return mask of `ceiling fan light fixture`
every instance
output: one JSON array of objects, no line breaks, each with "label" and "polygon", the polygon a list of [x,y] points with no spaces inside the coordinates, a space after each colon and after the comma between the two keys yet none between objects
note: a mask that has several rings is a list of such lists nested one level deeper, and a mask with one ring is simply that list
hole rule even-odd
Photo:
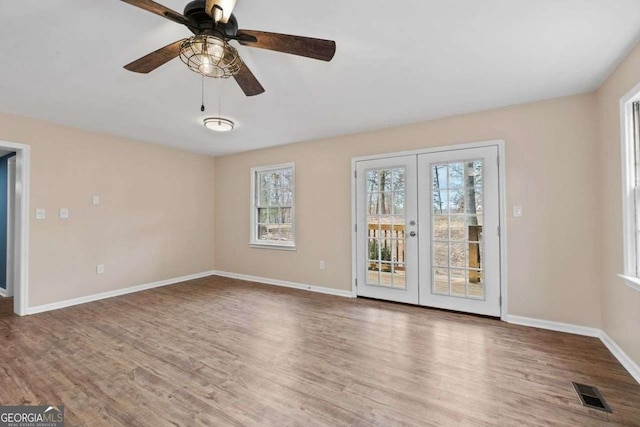
[{"label": "ceiling fan light fixture", "polygon": [[228,132],[234,129],[234,122],[230,120],[224,118],[218,117],[209,117],[204,119],[204,125],[209,129],[218,132]]},{"label": "ceiling fan light fixture", "polygon": [[243,63],[236,49],[225,41],[217,37],[209,35],[196,35],[184,41],[180,47],[180,58],[191,70],[206,77],[219,78],[228,78],[238,73],[242,67]]}]

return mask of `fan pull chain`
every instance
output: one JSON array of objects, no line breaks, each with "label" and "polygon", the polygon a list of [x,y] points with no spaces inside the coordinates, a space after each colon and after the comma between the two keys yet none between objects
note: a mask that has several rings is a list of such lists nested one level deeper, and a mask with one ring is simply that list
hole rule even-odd
[{"label": "fan pull chain", "polygon": [[203,112],[205,111],[204,98],[204,76],[202,76],[202,94],[201,92],[202,97],[201,112]]},{"label": "fan pull chain", "polygon": [[222,80],[223,79],[219,78],[218,99],[219,102],[218,103],[219,111],[218,118],[220,118],[222,117],[221,112],[221,100]]}]

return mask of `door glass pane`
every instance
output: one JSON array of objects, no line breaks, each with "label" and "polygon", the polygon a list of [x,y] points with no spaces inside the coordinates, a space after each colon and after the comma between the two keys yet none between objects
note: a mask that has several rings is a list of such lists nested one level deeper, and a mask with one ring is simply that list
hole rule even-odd
[{"label": "door glass pane", "polygon": [[484,289],[483,270],[468,270],[468,280],[467,287],[468,297],[478,299],[484,299]]},{"label": "door glass pane", "polygon": [[379,171],[379,180],[380,178],[379,185],[381,191],[390,191],[392,188],[393,175],[392,170],[383,170]]},{"label": "door glass pane", "polygon": [[[471,187],[467,190],[470,192],[470,204],[469,202],[470,207],[467,208],[467,213],[470,214],[477,213],[481,213],[483,209],[483,191],[482,187],[476,187]],[[475,206],[472,206],[471,203],[475,203]]]},{"label": "door glass pane", "polygon": [[438,266],[449,267],[449,242],[434,242],[433,246],[434,250],[433,265]]},{"label": "door glass pane", "polygon": [[406,173],[405,168],[395,168],[391,169],[366,170],[367,236],[368,234],[367,285],[406,289],[405,264],[405,204],[406,198],[405,181]]},{"label": "door glass pane", "polygon": [[466,164],[466,173],[465,186],[470,187],[482,187],[482,160],[477,160]]},{"label": "door glass pane", "polygon": [[404,200],[404,195],[405,197],[404,191],[400,192],[397,191],[393,193],[393,213],[396,214],[404,215],[405,211],[404,210],[405,201]]},{"label": "door glass pane", "polygon": [[434,268],[433,271],[432,284],[433,282],[433,293],[441,295],[450,295],[449,282],[449,269],[445,268]]},{"label": "door glass pane", "polygon": [[449,188],[460,188],[464,186],[464,163],[449,163],[448,167],[449,171]]},{"label": "door glass pane", "polygon": [[371,267],[368,269],[367,276],[367,284],[370,285],[379,285],[380,281],[379,272],[379,265],[376,263],[370,263]]},{"label": "door glass pane", "polygon": [[450,269],[451,293],[454,296],[459,296],[463,297],[466,296],[466,270],[462,269]]},{"label": "door glass pane", "polygon": [[379,186],[378,188],[379,182],[378,176],[378,171],[374,170],[370,170],[366,172],[367,176],[367,181],[366,185],[367,185],[366,191],[369,193],[373,193],[379,191]]},{"label": "door glass pane", "polygon": [[375,215],[379,213],[379,205],[378,194],[376,193],[368,193],[367,196],[367,213],[371,215]]},{"label": "door glass pane", "polygon": [[404,192],[405,188],[405,173],[404,169],[395,169],[392,171],[393,175],[392,187],[393,191],[400,191]]},{"label": "door glass pane", "polygon": [[465,189],[449,189],[449,205],[450,213],[455,214],[460,214],[465,213]]},{"label": "door glass pane", "polygon": [[450,242],[450,267],[465,268],[467,263],[466,257],[468,245],[466,243],[462,243]]},{"label": "door glass pane", "polygon": [[406,280],[404,264],[394,264],[393,281],[393,283],[394,287],[402,289],[406,288]]},{"label": "door glass pane", "polygon": [[485,299],[484,278],[484,249],[482,212],[483,214],[483,160],[470,159],[462,161],[431,165],[431,195],[433,218],[430,238],[432,243],[431,260],[433,280],[432,293],[465,298]]},{"label": "door glass pane", "polygon": [[450,224],[449,228],[450,234],[450,239],[453,241],[467,241],[467,225],[465,216],[459,215],[449,217]]},{"label": "door glass pane", "polygon": [[448,200],[448,192],[446,189],[442,190],[436,189],[432,192],[433,194],[433,198],[432,202],[433,208],[432,210],[434,215],[444,215],[448,214],[448,208],[449,204]]},{"label": "door glass pane", "polygon": [[432,181],[434,189],[444,189],[448,188],[448,175],[447,164],[443,165],[432,165]]},{"label": "door glass pane", "polygon": [[447,241],[449,237],[449,220],[448,216],[435,215],[433,218],[433,226],[434,240],[441,241]]}]

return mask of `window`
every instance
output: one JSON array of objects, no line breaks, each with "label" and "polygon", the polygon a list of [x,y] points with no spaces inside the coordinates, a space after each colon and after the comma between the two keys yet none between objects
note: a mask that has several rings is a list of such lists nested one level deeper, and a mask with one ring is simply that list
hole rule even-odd
[{"label": "window", "polygon": [[624,259],[624,273],[618,276],[623,278],[628,286],[640,291],[640,84],[621,100],[621,115],[622,127],[621,136],[622,168],[623,229]]},{"label": "window", "polygon": [[292,163],[282,165],[254,168],[252,170],[252,207],[251,224],[252,232],[250,245],[258,247],[269,247],[283,249],[295,249],[294,195],[295,167]]}]

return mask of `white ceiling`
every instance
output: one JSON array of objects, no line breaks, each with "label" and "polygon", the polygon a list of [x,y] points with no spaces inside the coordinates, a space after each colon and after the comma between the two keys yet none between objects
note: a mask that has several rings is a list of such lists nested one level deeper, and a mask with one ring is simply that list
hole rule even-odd
[{"label": "white ceiling", "polygon": [[[622,57],[638,42],[640,34],[640,0],[625,0],[348,0],[303,1],[297,0],[239,0],[235,12],[241,28],[287,33],[336,40],[337,54],[331,63],[241,46],[237,49],[267,91],[261,95],[246,98],[233,80],[206,80],[207,113],[200,113],[200,78],[177,59],[146,76],[128,72],[122,66],[164,45],[191,34],[184,27],[117,0],[3,1],[0,5],[0,111],[35,117],[54,122],[214,155],[225,154],[379,128],[595,90]],[[203,117],[217,114],[218,93],[222,96],[222,115],[236,121],[237,127],[231,134],[215,134],[202,126]],[[186,2],[182,0],[163,0],[162,4],[181,12]]]}]

